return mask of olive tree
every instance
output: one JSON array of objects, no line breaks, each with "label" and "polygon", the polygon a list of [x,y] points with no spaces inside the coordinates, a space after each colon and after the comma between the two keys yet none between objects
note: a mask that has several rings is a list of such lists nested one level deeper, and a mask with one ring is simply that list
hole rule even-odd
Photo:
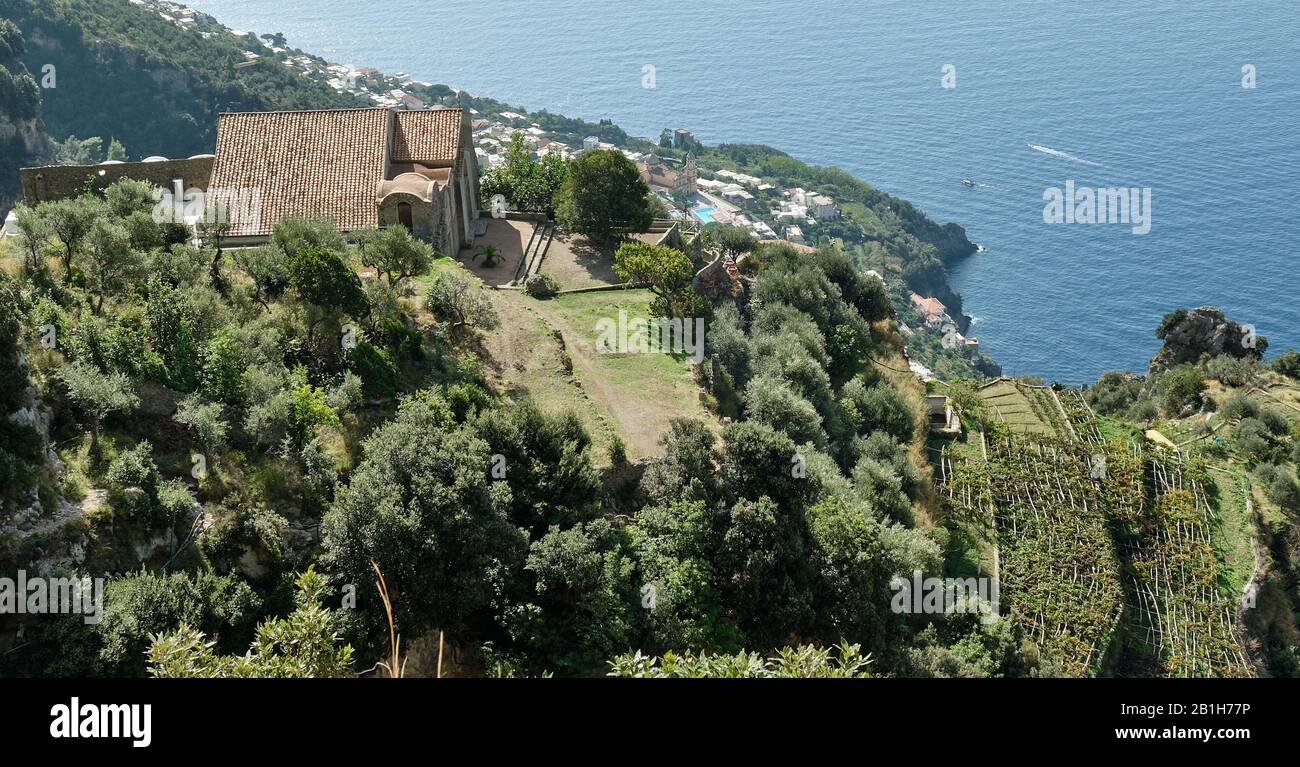
[{"label": "olive tree", "polygon": [[441,273],[430,287],[425,302],[426,308],[439,320],[449,323],[453,333],[469,326],[487,330],[495,329],[501,321],[490,299],[476,282],[465,274],[450,272]]},{"label": "olive tree", "polygon": [[91,453],[97,452],[101,420],[113,412],[133,409],[140,401],[131,386],[130,380],[122,373],[106,374],[92,364],[77,362],[63,369],[58,376],[68,388],[70,398],[75,401],[91,421]]},{"label": "olive tree", "polygon": [[431,245],[416,238],[403,226],[390,226],[368,232],[362,236],[359,245],[360,261],[366,266],[372,268],[393,287],[397,289],[406,279],[426,273],[432,262],[438,255]]}]

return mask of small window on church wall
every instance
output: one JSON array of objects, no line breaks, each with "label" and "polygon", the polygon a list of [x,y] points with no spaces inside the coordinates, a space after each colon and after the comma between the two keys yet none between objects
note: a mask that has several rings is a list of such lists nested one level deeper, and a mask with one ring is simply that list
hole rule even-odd
[{"label": "small window on church wall", "polygon": [[412,206],[408,203],[398,203],[397,210],[398,222],[403,226],[409,230],[413,230],[413,217]]}]

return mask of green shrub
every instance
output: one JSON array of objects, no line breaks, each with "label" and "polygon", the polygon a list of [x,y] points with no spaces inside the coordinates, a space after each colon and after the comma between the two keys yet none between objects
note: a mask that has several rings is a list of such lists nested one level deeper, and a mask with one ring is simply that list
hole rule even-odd
[{"label": "green shrub", "polygon": [[1166,374],[1161,382],[1163,408],[1169,417],[1178,417],[1186,407],[1198,407],[1201,403],[1205,385],[1204,377],[1200,370],[1190,364],[1173,369]]},{"label": "green shrub", "polygon": [[1128,411],[1127,418],[1132,421],[1139,422],[1146,422],[1154,420],[1159,416],[1159,411],[1157,406],[1152,400],[1143,400],[1134,404]]},{"label": "green shrub", "polygon": [[398,359],[409,360],[419,360],[424,358],[423,337],[419,330],[408,326],[399,320],[391,319],[382,323],[381,330],[385,346],[393,352]]},{"label": "green shrub", "polygon": [[399,389],[401,375],[390,354],[385,350],[374,346],[368,342],[362,340],[352,351],[350,355],[352,369],[363,379],[367,393],[372,396],[384,398],[395,397]]},{"label": "green shrub", "polygon": [[1300,352],[1293,350],[1289,350],[1278,355],[1272,362],[1270,366],[1273,371],[1293,379],[1300,380]]},{"label": "green shrub", "polygon": [[1207,373],[1225,386],[1239,387],[1247,385],[1254,376],[1256,368],[1253,360],[1249,360],[1225,354],[1212,358],[1207,366]]},{"label": "green shrub", "polygon": [[1259,410],[1257,417],[1267,428],[1270,434],[1281,437],[1288,434],[1291,430],[1291,424],[1287,417],[1277,410],[1272,408],[1264,407]]},{"label": "green shrub", "polygon": [[133,487],[144,489],[152,497],[156,496],[159,483],[158,471],[152,456],[152,445],[147,441],[141,441],[131,449],[120,452],[111,462],[104,477],[111,491]]},{"label": "green shrub", "polygon": [[1269,428],[1265,423],[1257,418],[1252,417],[1241,420],[1233,435],[1233,441],[1237,449],[1251,462],[1260,462],[1269,460],[1273,453],[1273,445]]},{"label": "green shrub", "polygon": [[1255,472],[1256,476],[1265,487],[1266,494],[1270,500],[1287,510],[1293,510],[1300,509],[1300,486],[1293,472],[1287,468],[1269,464],[1260,466]]},{"label": "green shrub", "polygon": [[1225,402],[1220,411],[1223,418],[1230,420],[1238,420],[1255,417],[1259,412],[1259,407],[1257,403],[1244,394],[1239,393],[1232,396]]},{"label": "green shrub", "polygon": [[241,407],[245,400],[245,392],[242,377],[244,367],[239,343],[231,329],[223,329],[208,342],[203,351],[203,359],[200,377],[200,389],[208,399],[233,407]]},{"label": "green shrub", "polygon": [[492,402],[490,395],[481,387],[471,382],[458,382],[445,387],[443,393],[447,403],[450,407],[457,421],[464,421],[481,411],[488,409]]},{"label": "green shrub", "polygon": [[559,282],[549,274],[539,273],[528,278],[525,285],[525,289],[528,294],[534,298],[543,299],[550,298],[556,295],[560,289]]}]

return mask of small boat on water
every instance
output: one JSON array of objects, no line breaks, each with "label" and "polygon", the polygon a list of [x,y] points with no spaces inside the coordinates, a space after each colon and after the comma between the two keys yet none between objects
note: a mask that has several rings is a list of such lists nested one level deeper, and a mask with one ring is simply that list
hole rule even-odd
[{"label": "small boat on water", "polygon": [[964,185],[968,187],[974,187],[978,185],[973,179],[965,178],[960,182]]}]

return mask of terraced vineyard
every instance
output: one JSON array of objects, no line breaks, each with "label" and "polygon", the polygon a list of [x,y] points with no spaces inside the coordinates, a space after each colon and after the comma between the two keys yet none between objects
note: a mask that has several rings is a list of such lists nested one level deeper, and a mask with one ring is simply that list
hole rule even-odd
[{"label": "terraced vineyard", "polygon": [[1065,412],[1074,434],[1077,438],[1091,444],[1100,445],[1105,442],[1099,426],[1097,418],[1079,390],[1075,389],[1066,389],[1058,393],[1058,399]]},{"label": "terraced vineyard", "polygon": [[1242,651],[1237,630],[1235,594],[1225,593],[1219,577],[1223,567],[1210,537],[1216,527],[1216,502],[1203,466],[1141,444],[1104,439],[1098,420],[1078,391],[1034,387],[1003,379],[980,389],[991,422],[983,438],[984,455],[950,460],[943,473],[944,489],[956,513],[992,524],[997,545],[1003,615],[1014,621],[1038,647],[1044,672],[1073,676],[1108,673],[1174,676],[1249,676],[1256,673]]},{"label": "terraced vineyard", "polygon": [[1079,443],[1049,439],[1026,439],[996,426],[987,436],[988,460],[964,462],[947,488],[952,502],[966,506],[966,511],[995,521],[1000,558],[1000,586],[1003,611],[1037,644],[1048,671],[1072,677],[1097,674],[1121,613],[1122,597],[1118,562],[1107,529],[1102,498],[1090,477],[1089,456]]},{"label": "terraced vineyard", "polygon": [[1057,434],[1055,426],[1044,414],[1044,407],[1033,392],[1033,388],[1008,379],[999,379],[980,388],[979,393],[989,414],[990,420],[1020,434],[1036,434],[1044,436],[1053,436]]},{"label": "terraced vineyard", "polygon": [[[1212,486],[1200,464],[1148,458],[1140,461],[1143,494],[1135,505],[1116,504],[1112,512],[1119,530],[1129,611],[1129,644],[1134,653],[1156,667],[1152,670],[1163,676],[1195,677],[1210,676],[1254,676],[1256,672],[1241,649],[1236,622],[1236,601],[1219,588],[1221,565],[1210,537],[1215,526],[1215,511],[1205,489]],[[1128,488],[1127,497],[1132,497],[1134,477],[1130,474],[1116,484]]]}]

